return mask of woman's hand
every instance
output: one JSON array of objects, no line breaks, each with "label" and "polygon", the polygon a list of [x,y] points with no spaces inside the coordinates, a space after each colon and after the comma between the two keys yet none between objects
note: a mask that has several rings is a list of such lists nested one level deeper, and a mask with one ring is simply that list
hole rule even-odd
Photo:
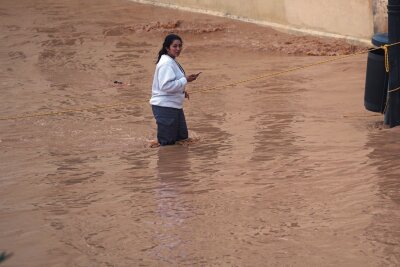
[{"label": "woman's hand", "polygon": [[200,72],[196,74],[193,74],[186,76],[187,81],[190,82],[191,82],[197,79],[197,78],[200,74],[202,72]]},{"label": "woman's hand", "polygon": [[185,97],[186,98],[189,100],[190,100],[190,97],[188,92],[186,91],[184,91]]}]

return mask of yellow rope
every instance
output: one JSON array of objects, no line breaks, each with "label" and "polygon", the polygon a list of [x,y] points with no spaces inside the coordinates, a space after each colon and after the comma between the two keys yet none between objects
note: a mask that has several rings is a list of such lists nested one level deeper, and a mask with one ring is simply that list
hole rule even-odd
[{"label": "yellow rope", "polygon": [[66,109],[58,111],[42,113],[34,113],[30,114],[13,116],[7,117],[0,117],[0,121],[9,120],[25,119],[26,118],[41,117],[46,116],[59,115],[69,113],[74,113],[88,111],[92,111],[100,109],[114,108],[118,106],[125,106],[134,102],[120,102],[122,103],[118,103],[107,105],[97,105],[93,107],[77,109]]},{"label": "yellow rope", "polygon": [[382,48],[384,51],[384,55],[385,69],[387,73],[388,73],[390,69],[389,70],[389,65],[388,50],[388,45],[383,45]]},{"label": "yellow rope", "polygon": [[[386,100],[383,112],[381,113],[384,114],[385,114],[387,110],[389,103],[389,97],[386,97]],[[396,91],[400,90],[400,87],[397,87],[397,88],[390,90],[388,90],[388,93],[396,92]]]},{"label": "yellow rope", "polygon": [[[362,54],[372,50],[367,50],[369,51],[363,51],[348,55],[337,58],[331,59],[326,60],[313,63],[298,67],[296,67],[281,71],[270,74],[264,75],[242,80],[227,84],[208,88],[196,90],[195,92],[192,92],[192,94],[196,92],[203,92],[217,89],[221,89],[227,87],[247,82],[264,78],[271,78],[279,76],[283,74],[284,74],[295,71],[308,68],[314,66],[324,64],[330,62],[341,60],[346,58]],[[379,49],[381,48],[376,48]]]},{"label": "yellow rope", "polygon": [[[201,89],[195,91],[190,94],[225,88],[247,82],[265,78],[271,78],[275,77],[291,72],[327,63],[344,59],[365,53],[371,51],[380,49],[384,49],[385,53],[385,68],[387,72],[389,68],[389,63],[386,59],[388,52],[388,47],[400,44],[400,42],[391,44],[385,45],[378,48],[370,49],[363,51],[339,57],[305,65],[304,66],[296,67],[281,71],[269,74],[246,79],[223,85]],[[119,107],[121,107],[136,103],[142,102],[138,100],[136,101],[123,102],[105,105],[97,105],[93,107],[76,109],[66,109],[58,111],[43,113],[34,113],[22,115],[4,117],[0,117],[0,121],[13,120],[29,118],[38,117],[50,116],[76,112],[92,111],[95,110]],[[400,90],[400,87],[389,91],[390,92]]]},{"label": "yellow rope", "polygon": [[392,46],[400,44],[400,42],[395,42],[397,43],[387,44],[386,44],[382,46],[379,48],[378,49],[382,48],[384,51],[385,68],[386,72],[388,73],[390,71],[389,56],[389,52],[388,48]]},{"label": "yellow rope", "polygon": [[397,88],[389,90],[388,93],[390,93],[395,92],[400,90],[400,87],[397,87]]}]

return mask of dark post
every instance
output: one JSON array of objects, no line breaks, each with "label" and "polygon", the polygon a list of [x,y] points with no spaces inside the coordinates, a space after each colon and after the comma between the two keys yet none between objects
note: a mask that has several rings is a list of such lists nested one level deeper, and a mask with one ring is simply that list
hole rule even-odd
[{"label": "dark post", "polygon": [[[388,0],[388,36],[389,44],[400,42],[400,0]],[[388,90],[392,90],[400,87],[400,45],[395,45],[388,48],[389,52],[389,64],[390,68],[389,75],[389,85]],[[388,93],[388,103],[387,110],[385,114],[385,124],[389,125],[390,127],[394,127],[400,125],[400,90]]]}]

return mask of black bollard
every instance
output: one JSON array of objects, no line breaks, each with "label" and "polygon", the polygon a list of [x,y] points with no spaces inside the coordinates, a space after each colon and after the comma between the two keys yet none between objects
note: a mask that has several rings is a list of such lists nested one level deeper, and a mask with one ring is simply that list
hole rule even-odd
[{"label": "black bollard", "polygon": [[[388,34],[389,44],[400,42],[400,0],[388,0]],[[399,73],[400,69],[400,45],[395,45],[388,48],[389,52],[389,64],[390,68],[389,75],[389,84],[388,89],[389,91],[400,87],[400,77]],[[400,90],[388,93],[388,104],[384,120],[386,125],[393,127],[400,125]]]},{"label": "black bollard", "polygon": [[[388,77],[389,76],[385,69],[385,60],[384,53],[383,49],[378,49],[376,50],[372,50],[368,52],[368,56],[366,72],[364,103],[365,108],[369,111],[382,113],[385,113],[387,101]],[[375,34],[372,39],[372,44],[378,47],[388,44],[387,34]]]}]

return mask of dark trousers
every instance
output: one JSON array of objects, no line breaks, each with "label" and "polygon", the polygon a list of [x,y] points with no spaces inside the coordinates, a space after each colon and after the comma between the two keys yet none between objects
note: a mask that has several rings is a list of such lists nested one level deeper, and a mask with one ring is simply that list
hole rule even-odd
[{"label": "dark trousers", "polygon": [[188,138],[188,131],[183,109],[179,109],[152,105],[152,109],[157,125],[157,137],[158,141],[162,146],[167,145],[173,145],[176,141],[183,140]]}]

